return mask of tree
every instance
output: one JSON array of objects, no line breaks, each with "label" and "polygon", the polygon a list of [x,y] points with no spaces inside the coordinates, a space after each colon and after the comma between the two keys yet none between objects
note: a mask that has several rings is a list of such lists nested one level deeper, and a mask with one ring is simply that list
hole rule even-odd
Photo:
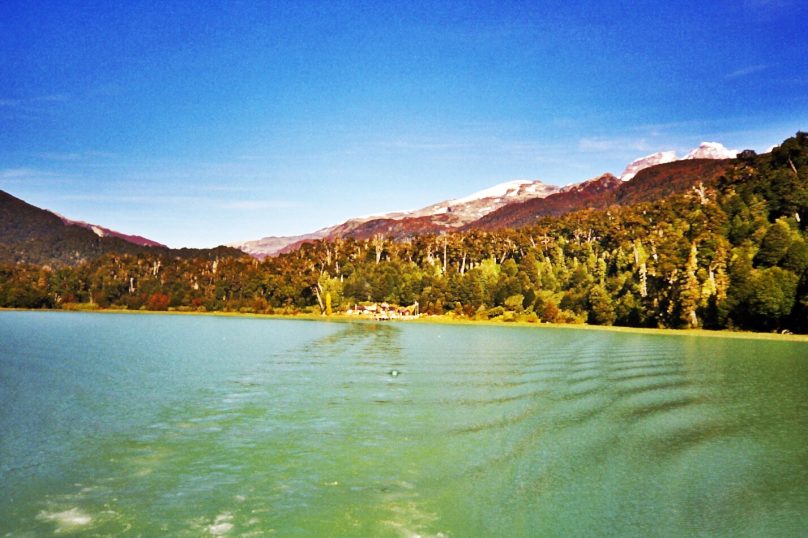
[{"label": "tree", "polygon": [[588,305],[589,309],[588,320],[589,323],[600,325],[612,325],[616,318],[614,307],[610,296],[603,286],[599,284],[594,284],[590,290],[588,298]]},{"label": "tree", "polygon": [[521,294],[514,294],[514,295],[507,297],[504,301],[503,305],[507,310],[512,311],[518,313],[522,312],[523,308],[524,296]]},{"label": "tree", "polygon": [[778,219],[774,224],[770,226],[763,237],[759,250],[755,258],[755,262],[765,266],[775,266],[787,253],[792,241],[790,226],[782,219]]},{"label": "tree", "polygon": [[794,274],[789,271],[776,267],[757,270],[753,278],[753,285],[749,301],[749,310],[753,318],[756,328],[767,330],[779,328],[786,317],[790,314],[795,302],[798,279]]},{"label": "tree", "polygon": [[808,267],[808,244],[801,239],[791,244],[782,261],[782,266],[799,276],[803,274]]},{"label": "tree", "polygon": [[148,310],[159,311],[164,311],[168,310],[169,302],[169,298],[167,295],[160,292],[156,292],[150,296],[147,302],[146,306]]}]

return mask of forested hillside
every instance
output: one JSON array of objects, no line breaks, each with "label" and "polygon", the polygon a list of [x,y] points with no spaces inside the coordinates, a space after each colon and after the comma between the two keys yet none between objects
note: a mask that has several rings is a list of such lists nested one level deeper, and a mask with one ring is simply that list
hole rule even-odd
[{"label": "forested hillside", "polygon": [[[808,239],[805,234],[808,205],[808,135],[800,132],[764,156],[746,152],[737,161],[725,161],[718,175],[715,168],[705,169],[703,181],[688,181],[677,191],[655,201],[637,194],[636,204],[625,198],[600,209],[587,209],[553,217],[543,217],[522,228],[419,236],[401,243],[381,237],[312,242],[294,252],[260,261],[241,257],[182,257],[155,249],[105,254],[75,266],[47,267],[23,263],[0,265],[0,302],[3,306],[57,308],[79,304],[138,309],[224,310],[267,313],[316,309],[327,296],[335,312],[366,300],[408,305],[418,301],[422,312],[485,319],[567,322],[653,327],[808,331]],[[676,177],[658,179],[667,185],[676,184]]]},{"label": "forested hillside", "polygon": [[[0,264],[26,264],[56,266],[81,264],[107,254],[154,255],[189,258],[211,258],[229,256],[243,257],[243,252],[233,248],[221,247],[213,249],[172,249],[162,246],[150,246],[134,243],[115,236],[102,237],[93,232],[87,223],[71,223],[51,212],[31,205],[5,192],[0,190]],[[142,242],[153,242],[137,236],[130,236]]]}]

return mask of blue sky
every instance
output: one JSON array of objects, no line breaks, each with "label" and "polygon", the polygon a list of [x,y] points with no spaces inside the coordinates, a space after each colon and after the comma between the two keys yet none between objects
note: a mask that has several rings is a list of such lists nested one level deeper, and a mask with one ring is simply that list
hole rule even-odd
[{"label": "blue sky", "polygon": [[808,3],[798,0],[759,0],[655,2],[415,2],[45,2],[7,0],[0,5],[0,189],[70,217],[145,236],[175,246],[206,246],[267,236],[305,233],[358,215],[415,208],[514,179],[538,179],[558,185],[588,179],[608,170],[617,174],[632,159],[659,150],[687,151],[702,141],[719,141],[732,148],[764,150],[808,126]]}]

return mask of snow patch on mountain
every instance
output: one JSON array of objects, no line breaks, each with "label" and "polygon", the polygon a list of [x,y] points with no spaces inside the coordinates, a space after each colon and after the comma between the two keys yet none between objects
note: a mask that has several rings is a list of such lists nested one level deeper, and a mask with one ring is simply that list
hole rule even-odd
[{"label": "snow patch on mountain", "polygon": [[444,201],[415,212],[415,216],[429,216],[444,215],[446,219],[445,223],[450,226],[458,227],[478,219],[487,214],[506,205],[535,198],[543,198],[560,190],[558,186],[545,184],[539,180],[513,180],[481,190],[461,198]]},{"label": "snow patch on mountain", "polygon": [[515,180],[496,185],[479,191],[462,198],[456,199],[451,201],[452,204],[462,204],[478,200],[489,198],[498,198],[517,195],[523,186],[525,190],[536,191],[538,187],[547,187],[540,182],[529,180]]},{"label": "snow patch on mountain", "polygon": [[675,151],[660,151],[637,159],[633,161],[628,165],[620,176],[620,179],[624,181],[628,181],[634,177],[638,172],[648,167],[675,161],[678,159]]},{"label": "snow patch on mountain", "polygon": [[401,220],[407,218],[433,217],[442,215],[447,218],[446,224],[453,226],[459,226],[476,219],[504,205],[533,198],[542,198],[560,190],[557,186],[545,184],[539,180],[514,180],[492,186],[461,198],[445,200],[416,210],[402,211],[352,218],[347,222],[360,223],[378,219]]},{"label": "snow patch on mountain", "polygon": [[321,229],[311,234],[285,237],[267,237],[257,240],[238,242],[227,245],[241,250],[259,259],[277,254],[306,241],[328,238],[349,236],[361,229],[365,223],[380,220],[402,221],[406,219],[425,219],[440,228],[457,228],[474,221],[506,205],[534,198],[542,198],[559,191],[560,187],[545,184],[538,180],[515,180],[496,185],[461,198],[442,201],[416,210],[403,211],[352,218],[341,224]]},{"label": "snow patch on mountain", "polygon": [[628,165],[620,176],[621,180],[626,181],[630,180],[640,171],[648,167],[675,161],[679,160],[702,159],[729,159],[734,158],[738,155],[738,150],[732,150],[727,148],[720,143],[716,142],[702,142],[699,147],[692,150],[680,159],[675,151],[662,151],[634,160]]},{"label": "snow patch on mountain", "polygon": [[736,157],[739,152],[738,150],[731,150],[727,148],[720,143],[714,142],[703,142],[696,148],[683,157],[683,160],[692,159],[731,159]]},{"label": "snow patch on mountain", "polygon": [[[404,227],[411,226],[413,230],[447,230],[460,228],[508,205],[563,192],[579,193],[583,195],[617,187],[621,181],[628,181],[645,168],[679,160],[676,151],[660,151],[632,161],[618,178],[607,173],[587,181],[568,185],[562,188],[554,185],[548,185],[538,180],[520,179],[501,183],[460,198],[445,200],[416,210],[398,211],[352,218],[342,223],[306,235],[286,237],[267,237],[258,240],[229,244],[261,259],[294,248],[304,241],[376,233],[382,228],[390,230],[396,229],[396,225],[376,221],[396,221]],[[704,142],[697,148],[687,153],[683,159],[720,159],[735,158],[737,151],[728,149],[716,142]]]}]

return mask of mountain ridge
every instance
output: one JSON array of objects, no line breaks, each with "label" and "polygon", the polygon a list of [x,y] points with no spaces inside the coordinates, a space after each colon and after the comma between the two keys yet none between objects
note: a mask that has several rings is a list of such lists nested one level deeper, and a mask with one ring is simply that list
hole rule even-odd
[{"label": "mountain ridge", "polygon": [[[619,177],[608,172],[587,180],[562,187],[544,183],[540,180],[515,180],[503,182],[460,198],[441,201],[416,210],[402,211],[352,218],[338,224],[298,236],[269,236],[259,239],[227,244],[259,259],[295,250],[305,243],[316,240],[350,237],[366,239],[378,234],[394,239],[404,239],[425,233],[437,234],[454,230],[484,229],[498,221],[522,222],[520,218],[502,219],[508,211],[529,212],[528,207],[542,208],[532,218],[546,214],[555,215],[585,207],[586,203],[600,205],[612,202],[603,192],[619,188],[620,182],[627,182],[647,168],[675,162],[702,160],[722,160],[736,157],[737,151],[728,149],[718,142],[703,142],[680,159],[675,151],[658,152],[636,159],[628,164]],[[554,196],[551,203],[540,202]]]},{"label": "mountain ridge", "polygon": [[95,224],[70,219],[54,211],[47,210],[57,216],[67,225],[77,226],[91,230],[100,237],[116,237],[125,241],[141,246],[163,247],[168,248],[167,245],[158,242],[139,235],[133,235],[120,232]]},{"label": "mountain ridge", "polygon": [[243,251],[223,246],[208,249],[173,249],[160,245],[138,244],[123,238],[119,232],[104,234],[107,229],[84,223],[77,223],[48,210],[36,207],[0,189],[0,262],[59,266],[74,265],[108,254],[142,254],[148,252],[155,252],[182,257],[244,257]]}]

